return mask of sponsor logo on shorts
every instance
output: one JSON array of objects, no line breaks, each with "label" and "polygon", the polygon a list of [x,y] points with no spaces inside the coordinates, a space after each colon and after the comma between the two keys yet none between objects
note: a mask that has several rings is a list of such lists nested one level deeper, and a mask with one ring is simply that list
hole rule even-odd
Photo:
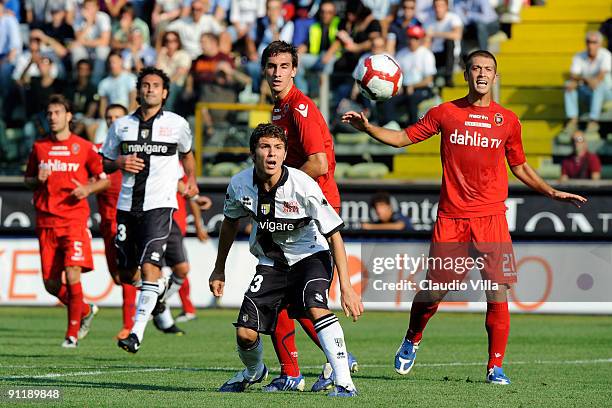
[{"label": "sponsor logo on shorts", "polygon": [[152,252],[151,255],[151,259],[154,261],[159,261],[160,259],[160,254],[157,252]]},{"label": "sponsor logo on shorts", "polygon": [[242,317],[242,321],[246,323],[249,319],[249,318],[248,314],[243,314]]},{"label": "sponsor logo on shorts", "polygon": [[318,302],[322,303],[324,302],[324,298],[322,294],[318,293],[315,294],[315,298]]}]

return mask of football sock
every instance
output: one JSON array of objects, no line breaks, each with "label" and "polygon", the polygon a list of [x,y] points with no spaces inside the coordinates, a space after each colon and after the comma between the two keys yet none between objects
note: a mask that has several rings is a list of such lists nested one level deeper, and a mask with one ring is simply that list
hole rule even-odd
[{"label": "football sock", "polygon": [[187,276],[184,281],[179,290],[179,296],[181,300],[182,304],[182,309],[184,313],[190,313],[195,314],[196,310],[190,298],[190,282]]},{"label": "football sock", "polygon": [[164,296],[164,299],[170,299],[174,294],[178,292],[180,288],[183,284],[184,283],[184,279],[180,278],[174,274],[173,273],[170,277],[170,281],[169,286]]},{"label": "football sock", "polygon": [[263,359],[263,346],[260,337],[258,336],[256,343],[248,349],[243,348],[238,344],[237,350],[240,359],[246,368],[244,372],[245,377],[252,381],[261,375],[264,368]]},{"label": "football sock", "polygon": [[311,320],[307,318],[299,318],[298,321],[305,332],[316,345],[321,349],[322,349],[322,347],[313,324]]},{"label": "football sock", "polygon": [[488,336],[488,351],[489,357],[487,367],[488,369],[494,366],[502,367],[502,365],[510,329],[510,318],[507,302],[488,302],[486,316],[485,325]]},{"label": "football sock", "polygon": [[348,363],[348,356],[344,339],[343,331],[337,317],[331,313],[314,321],[314,327],[318,335],[320,343],[325,354],[334,371],[334,381],[336,385],[342,386],[350,390],[355,388],[351,379],[350,370]]},{"label": "football sock", "polygon": [[154,316],[154,319],[158,327],[162,329],[163,330],[170,328],[174,324],[174,320],[172,316],[170,308],[166,305],[163,312]]},{"label": "football sock", "polygon": [[122,284],[122,295],[123,299],[122,308],[123,328],[130,330],[133,327],[135,315],[135,304],[136,300],[137,288],[130,284]]},{"label": "football sock", "polygon": [[156,304],[159,294],[159,286],[158,282],[153,282],[143,281],[140,294],[138,301],[134,324],[130,333],[136,334],[140,342],[142,342],[147,322]]},{"label": "football sock", "polygon": [[412,303],[410,315],[409,327],[405,337],[417,345],[422,339],[423,332],[429,320],[436,312],[438,308],[439,302],[425,302],[418,299],[419,295],[418,293]]},{"label": "football sock", "polygon": [[66,334],[66,338],[71,336],[76,338],[77,337],[82,315],[83,303],[83,296],[81,282],[68,285],[69,298],[68,309],[68,326]]},{"label": "football sock", "polygon": [[[70,302],[70,299],[68,287],[66,284],[62,284],[56,296],[60,302],[67,306],[69,306]],[[83,302],[82,305],[81,313],[81,317],[84,317],[88,315],[90,311],[90,307],[89,304]],[[81,288],[81,292],[82,294],[82,290]]]},{"label": "football sock", "polygon": [[295,343],[295,325],[293,320],[288,317],[287,309],[283,308],[279,313],[277,319],[277,324],[274,332],[271,337],[276,354],[280,364],[281,371],[281,375],[286,375],[296,377],[300,375],[300,370],[298,362],[298,352]]}]

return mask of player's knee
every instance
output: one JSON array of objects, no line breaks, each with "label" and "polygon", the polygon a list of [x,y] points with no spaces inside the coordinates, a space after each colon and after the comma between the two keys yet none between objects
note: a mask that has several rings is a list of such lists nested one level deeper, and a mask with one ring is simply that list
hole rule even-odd
[{"label": "player's knee", "polygon": [[78,266],[67,266],[66,268],[65,266],[66,279],[68,283],[72,284],[77,283],[80,281],[80,277],[82,268]]},{"label": "player's knee", "polygon": [[59,293],[61,286],[61,281],[57,280],[45,280],[44,283],[45,288],[48,293],[52,295],[56,295]]},{"label": "player's knee", "polygon": [[236,334],[237,342],[240,347],[245,349],[254,346],[258,338],[258,334],[255,330],[243,327],[238,327]]},{"label": "player's knee", "polygon": [[136,269],[120,269],[118,272],[119,279],[120,283],[127,284],[132,284],[136,279]]},{"label": "player's knee", "polygon": [[307,315],[312,321],[317,320],[328,315],[333,314],[333,313],[329,311],[329,309],[322,308],[318,307],[312,307],[307,309]]},{"label": "player's knee", "polygon": [[189,270],[189,265],[187,262],[183,262],[177,265],[176,265],[172,268],[173,272],[177,277],[181,279],[185,279],[188,275],[190,268]]}]

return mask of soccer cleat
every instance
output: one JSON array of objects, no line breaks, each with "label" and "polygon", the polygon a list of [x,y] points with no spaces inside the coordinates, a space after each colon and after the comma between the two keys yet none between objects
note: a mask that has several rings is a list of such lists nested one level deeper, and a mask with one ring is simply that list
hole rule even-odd
[{"label": "soccer cleat", "polygon": [[352,397],[357,396],[357,390],[353,388],[354,389],[349,389],[345,387],[337,385],[334,389],[334,390],[327,395],[330,397]]},{"label": "soccer cleat", "polygon": [[175,319],[175,321],[180,323],[185,322],[191,321],[196,319],[197,317],[195,313],[190,313],[182,312],[182,313],[178,315]]},{"label": "soccer cleat", "polygon": [[173,334],[177,336],[181,336],[186,335],[186,332],[181,329],[174,324],[168,328],[164,329],[157,328],[161,331],[166,334]]},{"label": "soccer cleat", "polygon": [[323,366],[323,370],[315,382],[310,389],[310,391],[315,392],[326,391],[331,390],[334,385],[334,381],[333,377],[334,371],[330,363],[324,363]]},{"label": "soccer cleat", "polygon": [[305,381],[303,375],[300,374],[298,377],[294,377],[286,375],[282,375],[272,380],[271,383],[262,388],[265,392],[288,391],[304,391]]},{"label": "soccer cleat", "polygon": [[397,373],[401,375],[405,375],[409,373],[414,364],[415,359],[417,350],[418,350],[419,346],[407,339],[404,339],[395,356],[394,366]]},{"label": "soccer cleat", "polygon": [[61,347],[66,348],[76,348],[78,347],[78,343],[77,338],[74,337],[74,336],[70,336],[66,338],[61,345]]},{"label": "soccer cleat", "polygon": [[260,383],[266,379],[268,375],[268,369],[264,364],[262,374],[257,378],[253,380],[249,380],[243,376],[246,369],[237,373],[236,375],[221,386],[218,391],[221,392],[244,392],[248,388],[257,383]]},{"label": "soccer cleat", "polygon": [[166,307],[165,302],[161,300],[159,297],[154,308],[151,313],[152,318],[153,317],[160,314],[165,311]]},{"label": "soccer cleat", "polygon": [[115,337],[116,340],[120,340],[125,339],[129,336],[131,330],[126,328],[122,328]]},{"label": "soccer cleat", "polygon": [[140,346],[140,342],[136,334],[132,333],[130,333],[128,337],[124,339],[119,340],[117,344],[119,347],[126,351],[130,353],[137,353],[137,350],[138,352]]},{"label": "soccer cleat", "polygon": [[81,319],[79,331],[77,336],[79,340],[86,337],[91,327],[94,317],[98,313],[99,309],[94,303],[89,303],[90,309],[89,314]]},{"label": "soccer cleat", "polygon": [[492,366],[488,371],[486,382],[492,384],[505,385],[509,385],[510,381],[508,377],[504,374],[502,367]]},{"label": "soccer cleat", "polygon": [[348,362],[351,373],[355,373],[358,372],[359,368],[358,362],[356,358],[352,353],[348,352]]}]

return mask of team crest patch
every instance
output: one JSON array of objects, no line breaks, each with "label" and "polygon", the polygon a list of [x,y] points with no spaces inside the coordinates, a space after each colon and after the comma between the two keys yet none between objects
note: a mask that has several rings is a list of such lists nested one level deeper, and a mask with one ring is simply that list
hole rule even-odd
[{"label": "team crest patch", "polygon": [[142,136],[140,137],[144,139],[148,138],[149,134],[149,129],[142,129],[140,135]]},{"label": "team crest patch", "polygon": [[500,113],[496,113],[494,116],[494,121],[497,126],[501,126],[503,124],[504,120],[503,115]]},{"label": "team crest patch", "polygon": [[[242,201],[241,199],[243,205],[248,206],[252,205],[252,201],[250,197],[246,196],[242,197]],[[229,199],[229,194],[228,197]]]},{"label": "team crest patch", "polygon": [[76,143],[73,143],[71,147],[71,152],[74,154],[78,154],[78,153],[80,150],[80,145]]},{"label": "team crest patch", "polygon": [[249,319],[249,318],[248,314],[243,314],[242,317],[243,322],[246,323]]},{"label": "team crest patch", "polygon": [[260,209],[262,215],[267,215],[269,214],[271,209],[271,205],[266,203],[267,204],[261,204]]}]

